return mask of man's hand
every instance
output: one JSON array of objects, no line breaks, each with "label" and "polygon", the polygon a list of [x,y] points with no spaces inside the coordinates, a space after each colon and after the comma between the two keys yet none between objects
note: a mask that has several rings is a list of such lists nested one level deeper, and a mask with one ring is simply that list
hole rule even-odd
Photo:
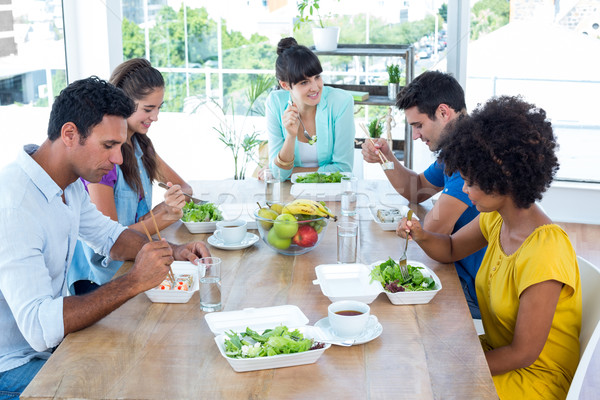
[{"label": "man's hand", "polygon": [[144,245],[138,253],[133,264],[132,268],[128,274],[133,281],[137,283],[140,292],[154,288],[162,282],[169,271],[170,266],[174,260],[173,255],[173,251],[167,240],[162,240],[150,242]]},{"label": "man's hand", "polygon": [[173,252],[175,260],[184,261],[188,261],[193,262],[199,258],[210,257],[211,255],[205,243],[200,241],[198,242],[191,242],[186,244],[180,245],[173,245]]},{"label": "man's hand", "polygon": [[84,295],[68,296],[63,298],[63,322],[65,335],[86,327],[94,323],[110,313],[131,298],[140,293],[153,288],[160,284],[166,276],[173,261],[173,252],[168,242],[161,240],[147,243],[141,248],[136,257],[133,265],[128,273],[100,286],[97,290]]},{"label": "man's hand", "polygon": [[379,139],[374,140],[374,144],[368,138],[362,145],[362,154],[365,161],[369,163],[381,163],[381,160],[377,153],[380,152],[389,160],[392,161],[394,158],[394,156],[390,149],[386,140],[382,138],[377,138]]}]

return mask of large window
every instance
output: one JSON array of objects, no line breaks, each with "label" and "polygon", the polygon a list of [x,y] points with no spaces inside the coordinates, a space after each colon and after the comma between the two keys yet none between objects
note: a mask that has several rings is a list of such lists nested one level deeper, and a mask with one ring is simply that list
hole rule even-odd
[{"label": "large window", "polygon": [[[587,2],[558,2],[515,0],[472,0],[466,82],[467,103],[470,110],[493,95],[517,94],[545,109],[552,121],[561,146],[559,180],[600,182],[600,167],[594,161],[600,135],[600,114],[594,111],[596,90],[600,85],[600,48],[598,12]],[[295,0],[122,0],[123,58],[146,57],[162,71],[167,81],[166,101],[161,131],[169,132],[172,121],[176,121],[177,141],[196,143],[196,134],[212,132],[211,122],[203,118],[187,120],[190,111],[210,98],[239,111],[250,80],[258,75],[274,76],[275,45],[281,37],[293,34],[301,44],[313,45],[310,27],[305,25],[294,32]],[[66,85],[63,28],[61,0],[4,0],[0,5],[0,116],[3,122],[4,142],[0,156],[4,163],[14,158],[15,150],[25,142],[41,142],[45,135],[48,111],[54,96]],[[321,11],[324,16],[331,14],[330,23],[341,27],[340,43],[376,43],[413,44],[418,58],[414,75],[428,69],[446,69],[445,37],[448,6],[442,0],[416,1],[381,0],[368,2],[356,0],[322,0]],[[387,60],[324,57],[325,79],[332,82],[385,84]],[[367,119],[386,111],[382,108],[360,109],[358,117]],[[206,178],[203,171],[197,170],[191,178]],[[414,157],[428,157],[427,150],[419,155],[417,142]],[[197,147],[211,147],[214,143],[202,141]],[[402,136],[402,127],[395,127],[396,135]],[[396,121],[402,123],[402,115],[396,114]]]},{"label": "large window", "polygon": [[[238,114],[243,111],[245,92],[250,82],[258,74],[273,77],[277,43],[283,37],[293,35],[301,45],[313,46],[311,26],[305,23],[294,30],[295,17],[298,13],[295,1],[264,1],[232,0],[225,2],[203,1],[169,1],[160,6],[154,1],[154,14],[146,13],[143,20],[139,19],[139,10],[151,7],[145,0],[123,2],[123,58],[145,57],[168,78],[164,110],[184,114],[197,110],[209,99],[216,100],[226,109]],[[342,3],[331,0],[322,0],[320,14],[328,24],[341,27],[339,43],[414,44],[417,57],[415,74],[431,68],[445,69],[446,34],[444,18],[437,13],[444,10],[440,2],[417,3],[411,9],[408,1],[377,1],[375,9],[362,1],[346,0]],[[392,63],[403,63],[401,58],[368,57],[323,57],[324,80],[328,83],[387,85],[386,66]],[[383,117],[388,111],[387,107],[356,107],[356,116],[366,122],[377,117]],[[403,115],[393,108],[395,124],[392,137],[404,139]],[[416,157],[428,164],[432,156],[426,148],[417,143],[416,148],[422,154]],[[204,144],[212,141],[209,134],[195,131],[194,136],[202,135]],[[379,168],[373,168],[377,178],[385,178]],[[264,124],[264,119],[257,118],[256,124]],[[211,131],[211,126],[207,123],[206,130]]]},{"label": "large window", "polygon": [[0,167],[14,159],[19,148],[25,143],[41,143],[46,136],[49,108],[54,98],[66,85],[64,41],[61,0],[10,0],[0,2],[0,77],[0,121],[2,121],[2,140],[3,144],[0,148]]},{"label": "large window", "polygon": [[597,102],[595,93],[600,89],[600,44],[599,15],[590,2],[541,2],[511,1],[510,15],[508,2],[503,0],[481,0],[472,6],[471,21],[471,40],[468,52],[466,92],[469,110],[494,95],[518,95],[544,109],[552,123],[560,145],[559,156],[561,166],[557,176],[559,180],[600,182],[600,165],[596,162],[600,140],[600,114],[594,110]]}]

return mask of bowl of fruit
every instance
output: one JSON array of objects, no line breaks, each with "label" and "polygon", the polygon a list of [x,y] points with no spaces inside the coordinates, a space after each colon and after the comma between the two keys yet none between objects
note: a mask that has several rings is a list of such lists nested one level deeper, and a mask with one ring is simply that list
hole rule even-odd
[{"label": "bowl of fruit", "polygon": [[265,206],[261,206],[253,213],[257,223],[257,227],[261,238],[270,248],[284,255],[298,255],[306,253],[315,248],[324,236],[330,218],[337,219],[323,203],[304,199],[299,199],[287,204],[276,203]]}]

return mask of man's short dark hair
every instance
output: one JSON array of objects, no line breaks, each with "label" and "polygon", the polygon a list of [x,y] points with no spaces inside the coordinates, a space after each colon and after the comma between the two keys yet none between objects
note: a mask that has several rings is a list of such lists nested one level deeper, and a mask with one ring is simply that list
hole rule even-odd
[{"label": "man's short dark hair", "polygon": [[401,90],[397,97],[396,105],[399,109],[404,110],[417,106],[418,111],[427,115],[432,120],[436,119],[435,115],[436,111],[440,104],[446,104],[456,112],[466,111],[466,107],[464,91],[457,80],[449,74],[436,71],[427,71],[420,75]]},{"label": "man's short dark hair", "polygon": [[48,138],[53,141],[60,137],[62,126],[68,122],[74,123],[79,131],[81,142],[85,141],[94,126],[98,125],[106,115],[128,118],[135,111],[135,104],[122,90],[95,76],[92,76],[72,83],[62,90],[53,103],[48,126]]}]

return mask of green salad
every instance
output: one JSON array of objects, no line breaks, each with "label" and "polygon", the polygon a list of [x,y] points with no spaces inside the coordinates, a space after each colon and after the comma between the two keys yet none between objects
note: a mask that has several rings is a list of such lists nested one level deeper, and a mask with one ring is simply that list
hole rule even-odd
[{"label": "green salad", "polygon": [[436,286],[435,280],[430,276],[424,276],[421,270],[425,269],[422,267],[407,265],[409,276],[408,280],[403,280],[398,263],[390,258],[388,260],[373,268],[370,274],[371,282],[378,280],[387,291],[393,293],[407,291],[420,291],[435,290]]},{"label": "green salad", "polygon": [[183,214],[182,221],[187,222],[201,222],[218,221],[223,220],[222,214],[215,204],[211,203],[200,204],[196,204],[192,202],[188,202],[183,208]]},{"label": "green salad", "polygon": [[297,329],[291,331],[285,326],[279,326],[273,329],[267,329],[261,334],[247,327],[245,332],[239,333],[232,332],[226,334],[229,338],[224,340],[225,353],[228,357],[235,358],[252,358],[304,352],[312,349],[323,348],[323,343],[313,343],[312,339],[304,338],[303,334]]},{"label": "green salad", "polygon": [[344,176],[341,172],[337,171],[329,174],[320,173],[316,172],[307,174],[303,176],[298,176],[296,179],[296,183],[340,183],[343,176]]}]

